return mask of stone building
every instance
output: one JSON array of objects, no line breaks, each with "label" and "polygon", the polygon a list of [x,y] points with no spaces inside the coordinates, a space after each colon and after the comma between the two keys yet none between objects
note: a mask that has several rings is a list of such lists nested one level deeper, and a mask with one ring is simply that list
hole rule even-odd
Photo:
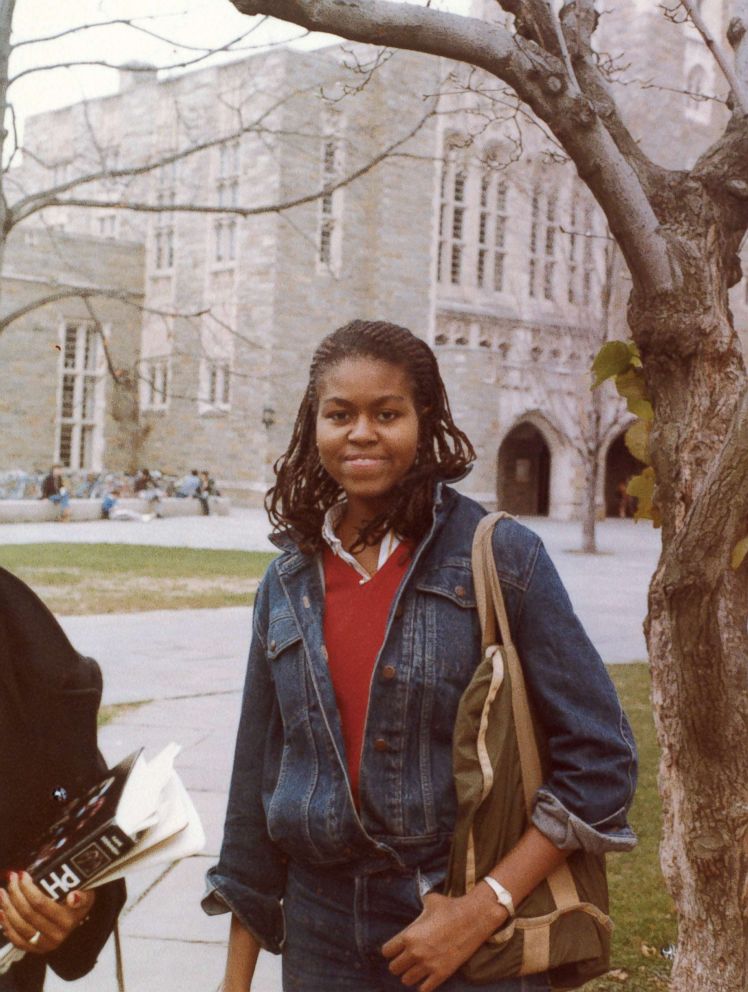
[{"label": "stone building", "polygon": [[[55,243],[101,245],[99,282],[141,306],[136,333],[131,305],[111,338],[122,341],[137,385],[137,409],[116,431],[105,399],[99,408],[98,444],[72,451],[65,447],[59,402],[56,423],[46,422],[46,460],[72,458],[96,468],[129,458],[171,472],[208,465],[227,491],[256,500],[272,480],[272,463],[285,447],[313,347],[326,332],[355,317],[378,317],[407,325],[430,341],[438,355],[457,420],[472,438],[480,458],[462,488],[489,504],[498,501],[514,512],[572,518],[579,510],[592,425],[601,507],[614,512],[617,484],[636,469],[621,440],[628,418],[610,391],[593,406],[588,373],[591,357],[607,337],[625,337],[626,274],[609,249],[603,217],[576,175],[538,127],[525,123],[492,82],[462,67],[404,52],[382,57],[364,47],[344,45],[304,53],[286,48],[165,80],[142,64],[123,72],[120,93],[33,118],[27,123],[26,144],[34,155],[9,177],[18,196],[57,185],[55,203],[28,220],[26,232],[44,228]],[[686,140],[696,149],[720,119],[720,105],[673,94],[675,74],[681,85],[704,93],[715,85],[710,64],[675,25],[668,37],[668,91],[657,91],[667,108],[654,150],[663,162]],[[647,53],[648,12],[640,11],[634,32],[641,77],[656,69],[661,53]],[[647,135],[648,105],[631,86],[630,115]],[[748,326],[745,282],[733,292],[736,318]],[[20,361],[6,402],[14,404],[25,379]],[[58,391],[66,373],[60,359],[45,375]],[[24,457],[0,439],[0,464]],[[17,333],[12,327],[0,339],[1,362]],[[129,261],[113,271],[106,261],[119,250]],[[616,8],[608,30],[613,38],[625,13]],[[103,323],[101,299],[86,314]],[[64,185],[84,176],[99,177],[67,189]],[[142,265],[138,279],[130,279],[131,265]],[[223,212],[239,205],[248,216]],[[44,449],[41,439],[24,460]],[[117,395],[109,383],[100,395]]]},{"label": "stone building", "polygon": [[[143,252],[140,243],[106,242],[90,237],[57,233],[51,236],[43,229],[29,227],[14,231],[6,247],[1,284],[3,315],[21,314],[0,336],[2,387],[0,391],[0,468],[41,471],[57,460],[73,468],[106,465],[122,471],[130,467],[139,442],[135,385],[128,373],[136,364],[140,324],[143,276]],[[111,293],[112,284],[128,295],[129,303]],[[89,298],[97,309],[94,320],[86,302]],[[44,299],[48,303],[28,309]]]}]

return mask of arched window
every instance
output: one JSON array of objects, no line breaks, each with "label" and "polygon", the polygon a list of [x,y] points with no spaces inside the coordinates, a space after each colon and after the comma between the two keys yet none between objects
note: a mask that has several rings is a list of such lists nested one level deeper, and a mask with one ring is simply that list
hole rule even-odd
[{"label": "arched window", "polygon": [[483,166],[480,179],[480,189],[476,281],[478,288],[501,293],[505,287],[506,236],[508,219],[509,185],[506,178],[489,162]]},{"label": "arched window", "polygon": [[463,164],[457,161],[455,149],[448,149],[443,162],[440,193],[438,266],[438,281],[444,283],[458,285],[463,283],[466,227],[467,223],[467,171]]},{"label": "arched window", "polygon": [[569,227],[568,231],[569,247],[567,298],[569,303],[589,307],[594,303],[595,261],[595,250],[596,238],[594,205],[575,189],[572,194],[569,212]]},{"label": "arched window", "polygon": [[710,113],[710,102],[707,98],[709,87],[709,79],[703,64],[696,63],[691,66],[686,75],[686,83],[685,87],[687,94],[686,113],[693,119],[704,121],[708,121]]},{"label": "arched window", "polygon": [[538,184],[533,190],[531,202],[528,279],[528,292],[531,297],[553,300],[555,292],[555,274],[557,247],[557,195],[554,189],[546,190]]}]

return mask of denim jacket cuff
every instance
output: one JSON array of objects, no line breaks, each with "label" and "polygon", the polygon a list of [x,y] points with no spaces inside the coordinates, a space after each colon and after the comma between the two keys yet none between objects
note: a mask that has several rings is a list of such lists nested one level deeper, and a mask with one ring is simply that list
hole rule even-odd
[{"label": "denim jacket cuff", "polygon": [[[532,822],[558,849],[566,851],[581,849],[593,854],[603,854],[609,852],[623,852],[631,850],[637,843],[636,835],[622,817],[616,815],[609,818],[610,828],[601,823],[591,826],[565,808],[561,802],[549,791],[541,788],[536,794],[533,807]],[[613,827],[612,821],[618,821]]]},{"label": "denim jacket cuff", "polygon": [[255,938],[262,948],[275,954],[280,954],[285,938],[285,926],[282,908],[279,900],[271,896],[265,895],[234,879],[219,873],[216,867],[209,869],[206,878],[206,891],[201,901],[202,908],[207,915],[217,915],[228,912],[235,915],[243,927]]}]

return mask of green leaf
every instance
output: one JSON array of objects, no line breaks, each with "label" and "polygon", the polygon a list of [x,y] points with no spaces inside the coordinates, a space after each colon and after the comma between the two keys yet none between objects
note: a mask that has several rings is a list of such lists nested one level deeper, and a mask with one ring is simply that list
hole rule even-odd
[{"label": "green leaf", "polygon": [[655,414],[646,394],[646,387],[642,370],[638,368],[630,367],[625,371],[616,375],[615,382],[619,394],[626,399],[629,411],[644,420],[651,421]]},{"label": "green leaf", "polygon": [[596,388],[607,379],[620,374],[630,367],[632,357],[628,345],[622,341],[611,341],[604,344],[593,361],[592,368],[595,378],[592,388]]},{"label": "green leaf", "polygon": [[627,343],[631,355],[630,362],[633,367],[638,368],[642,368],[643,364],[641,360],[640,352],[638,347],[634,341],[630,341]]},{"label": "green leaf", "polygon": [[748,554],[748,536],[737,543],[733,550],[731,558],[731,565],[734,570],[738,569]]},{"label": "green leaf", "polygon": [[656,528],[661,526],[662,519],[660,511],[654,502],[653,498],[656,479],[654,469],[649,465],[643,472],[629,480],[627,487],[627,493],[637,499],[637,508],[634,515],[634,520],[645,519],[650,519]]},{"label": "green leaf", "polygon": [[650,464],[649,449],[649,439],[651,431],[651,424],[641,418],[631,425],[626,432],[624,439],[625,445],[633,457],[646,465]]},{"label": "green leaf", "polygon": [[630,412],[644,421],[651,423],[654,418],[654,411],[650,402],[645,399],[628,399],[627,406]]}]

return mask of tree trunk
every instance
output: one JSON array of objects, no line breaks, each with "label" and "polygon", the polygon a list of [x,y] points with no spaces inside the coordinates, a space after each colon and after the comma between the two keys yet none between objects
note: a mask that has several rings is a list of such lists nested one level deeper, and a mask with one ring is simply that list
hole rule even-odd
[{"label": "tree trunk", "polygon": [[597,495],[599,471],[597,450],[587,453],[585,464],[585,480],[582,513],[582,553],[597,554],[596,537],[597,509]]},{"label": "tree trunk", "polygon": [[748,985],[748,843],[748,567],[732,570],[727,536],[739,530],[734,485],[738,492],[748,484],[715,471],[747,389],[745,367],[724,301],[727,293],[715,294],[712,287],[725,282],[717,252],[703,249],[700,262],[706,275],[697,296],[692,288],[665,299],[633,295],[629,317],[643,357],[648,386],[656,413],[652,449],[657,479],[656,499],[663,516],[663,553],[650,587],[646,632],[650,658],[655,721],[661,750],[660,785],[665,819],[661,858],[663,873],[679,914],[679,942],[672,980],[673,992],[744,992]]},{"label": "tree trunk", "polygon": [[[0,162],[4,167],[7,150],[6,141],[8,134],[5,122],[8,114],[8,97],[9,59],[11,51],[11,30],[15,4],[15,0],[0,0]],[[0,174],[0,270],[1,272],[6,238],[8,230],[8,213],[7,202],[3,186],[3,178]]]}]

